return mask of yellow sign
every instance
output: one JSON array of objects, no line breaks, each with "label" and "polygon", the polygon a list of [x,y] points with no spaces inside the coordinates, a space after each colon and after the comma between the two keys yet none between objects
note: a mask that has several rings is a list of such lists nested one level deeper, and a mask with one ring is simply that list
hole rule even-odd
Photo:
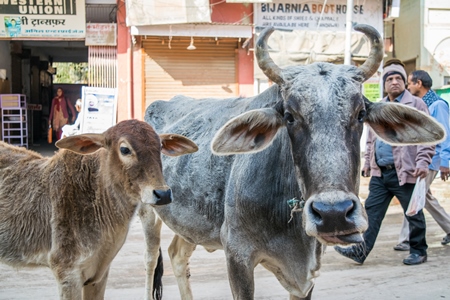
[{"label": "yellow sign", "polygon": [[380,90],[380,84],[378,83],[367,83],[367,82],[363,84],[363,93],[366,98],[373,102],[377,101],[382,98],[382,96]]}]

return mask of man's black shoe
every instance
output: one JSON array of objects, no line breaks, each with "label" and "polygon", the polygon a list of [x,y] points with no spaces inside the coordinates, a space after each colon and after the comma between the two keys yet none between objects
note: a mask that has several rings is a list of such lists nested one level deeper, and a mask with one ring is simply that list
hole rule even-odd
[{"label": "man's black shoe", "polygon": [[448,234],[442,239],[441,243],[442,245],[446,245],[450,243],[450,234]]},{"label": "man's black shoe", "polygon": [[403,260],[403,263],[407,265],[415,265],[423,263],[427,261],[427,255],[421,256],[420,255],[415,253],[411,253],[410,255]]},{"label": "man's black shoe", "polygon": [[366,256],[359,251],[356,250],[355,246],[350,247],[346,248],[341,247],[337,246],[333,246],[336,251],[337,252],[343,256],[347,257],[360,264],[363,264],[366,258]]}]

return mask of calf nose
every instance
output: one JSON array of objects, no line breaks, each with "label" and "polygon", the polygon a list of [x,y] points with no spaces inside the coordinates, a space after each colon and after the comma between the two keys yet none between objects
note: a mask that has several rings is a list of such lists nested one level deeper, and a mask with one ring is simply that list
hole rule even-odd
[{"label": "calf nose", "polygon": [[168,204],[172,202],[172,194],[171,189],[166,189],[168,190],[155,190],[153,191],[153,195],[154,205],[164,205]]},{"label": "calf nose", "polygon": [[313,215],[316,223],[317,228],[319,232],[340,232],[348,230],[355,227],[353,214],[356,206],[353,200],[347,199],[349,200],[344,200],[338,201],[334,203],[326,203],[319,201],[314,201],[311,206]]}]

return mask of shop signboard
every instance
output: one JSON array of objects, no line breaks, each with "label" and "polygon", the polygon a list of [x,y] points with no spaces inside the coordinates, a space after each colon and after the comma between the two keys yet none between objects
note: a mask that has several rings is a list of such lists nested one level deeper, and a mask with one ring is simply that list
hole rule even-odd
[{"label": "shop signboard", "polygon": [[42,111],[42,104],[37,104],[27,103],[27,109],[33,111]]},{"label": "shop signboard", "polygon": [[[324,31],[345,31],[347,7],[347,0],[327,0],[329,1],[299,0],[288,1],[286,0],[272,0],[271,3],[261,3],[255,4],[255,23],[257,27],[265,27],[272,26],[278,29],[293,30]],[[382,1],[376,0],[367,0],[365,1],[355,1],[353,6],[350,8],[352,12],[352,22],[368,24],[376,28],[379,32],[383,32],[383,24],[382,20],[383,6]]]},{"label": "shop signboard", "polygon": [[0,39],[23,38],[85,38],[85,0],[0,0]]},{"label": "shop signboard", "polygon": [[117,46],[117,25],[114,23],[87,23],[86,26],[86,33],[85,46]]},{"label": "shop signboard", "polygon": [[272,2],[272,0],[226,0],[226,3],[268,3]]},{"label": "shop signboard", "polygon": [[117,100],[117,90],[114,88],[108,88],[90,87],[82,86],[82,105],[80,129],[81,133],[102,133],[116,124]]},{"label": "shop signboard", "polygon": [[363,83],[363,93],[366,98],[373,102],[379,101],[383,96],[381,92],[381,87],[382,87],[380,83],[381,79],[378,73],[378,71],[376,74]]},{"label": "shop signboard", "polygon": [[125,1],[127,16],[126,21],[128,26],[167,25],[193,23],[211,23],[211,9],[209,0],[160,0],[156,1],[142,0],[134,0],[132,1]]}]

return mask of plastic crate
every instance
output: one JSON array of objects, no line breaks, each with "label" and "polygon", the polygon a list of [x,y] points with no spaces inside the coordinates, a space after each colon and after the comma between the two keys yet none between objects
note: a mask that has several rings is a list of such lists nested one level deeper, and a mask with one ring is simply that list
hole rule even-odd
[{"label": "plastic crate", "polygon": [[21,94],[4,94],[0,95],[0,107],[3,108],[22,108],[26,107],[26,96]]}]

